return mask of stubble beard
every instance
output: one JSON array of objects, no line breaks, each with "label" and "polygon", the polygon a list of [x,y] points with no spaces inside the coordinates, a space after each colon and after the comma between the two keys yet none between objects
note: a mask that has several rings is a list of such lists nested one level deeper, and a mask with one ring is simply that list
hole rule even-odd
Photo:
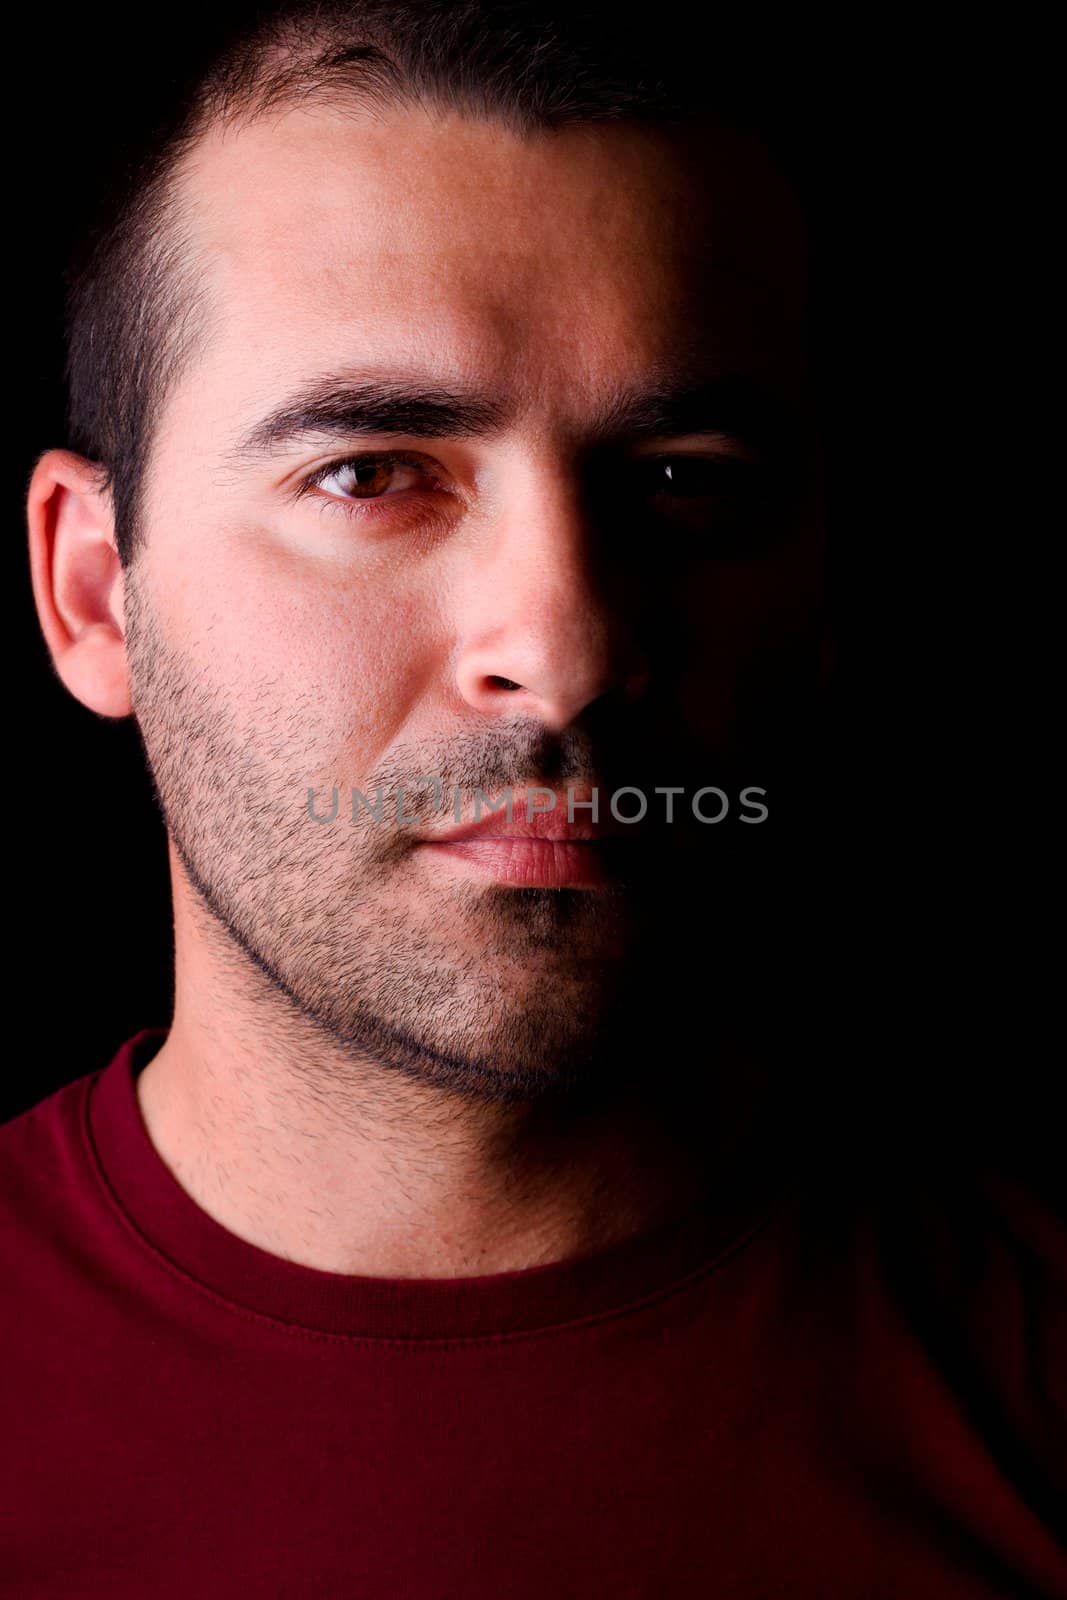
[{"label": "stubble beard", "polygon": [[[384,827],[363,810],[357,823],[347,820],[344,788],[337,819],[317,825],[308,813],[308,790],[338,781],[324,776],[339,742],[313,695],[264,678],[229,695],[203,662],[196,662],[169,642],[134,573],[128,585],[127,642],[136,723],[173,847],[196,898],[213,926],[271,1002],[308,1022],[340,1054],[463,1095],[505,1102],[594,1097],[616,1091],[652,1050],[660,1061],[675,1029],[684,1037],[685,942],[671,924],[662,881],[620,883],[597,889],[503,888],[437,875],[400,829]],[[425,754],[414,756],[410,771],[432,772]],[[376,784],[373,773],[357,785],[368,795]]]}]

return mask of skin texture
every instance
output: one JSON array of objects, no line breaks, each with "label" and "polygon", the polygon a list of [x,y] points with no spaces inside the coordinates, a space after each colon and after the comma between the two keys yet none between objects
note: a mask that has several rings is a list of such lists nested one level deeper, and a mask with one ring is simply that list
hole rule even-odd
[{"label": "skin texture", "polygon": [[[626,488],[638,458],[660,452],[752,460],[752,444],[730,431],[604,442],[595,419],[616,390],[675,375],[741,374],[789,408],[807,450],[803,232],[793,201],[761,152],[724,133],[701,141],[616,125],[524,137],[458,116],[402,107],[375,116],[318,105],[208,136],[181,173],[209,312],[206,342],[166,403],[148,463],[144,550],[128,573],[117,564],[110,510],[85,461],[60,449],[41,456],[28,496],[33,584],[43,629],[62,681],[98,714],[136,717],[168,822],[175,910],[176,1010],[168,1040],[137,1082],[154,1145],[191,1195],[225,1227],[268,1250],[326,1270],[393,1276],[454,1276],[507,1270],[580,1254],[661,1224],[703,1201],[762,1094],[763,1072],[696,935],[710,904],[741,913],[745,897],[723,828],[656,824],[620,844],[624,866],[606,887],[561,889],[494,884],[420,841],[455,820],[410,797],[415,826],[350,819],[348,797],[434,773],[466,796],[535,784],[575,788],[720,784],[734,797],[816,693],[822,636],[817,475],[804,475],[769,545],[723,556],[708,537],[722,506],[653,502]],[[236,454],[237,441],[309,378],[370,374],[475,388],[503,399],[512,420],[492,437],[302,437],[254,459]],[[315,469],[385,447],[421,458],[383,473],[379,498],[352,504],[351,473],[296,493]],[[337,784],[341,809],[328,826],[308,816],[309,789],[322,816]]]}]

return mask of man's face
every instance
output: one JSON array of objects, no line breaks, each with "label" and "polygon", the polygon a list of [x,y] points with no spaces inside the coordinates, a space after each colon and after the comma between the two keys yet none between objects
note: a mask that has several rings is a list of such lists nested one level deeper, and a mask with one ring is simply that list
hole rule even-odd
[{"label": "man's face", "polygon": [[[654,1008],[664,955],[676,981],[670,1013],[715,1013],[715,985],[684,978],[699,928],[738,891],[730,852],[774,825],[736,827],[743,785],[763,786],[776,739],[796,726],[816,682],[821,535],[807,431],[802,235],[793,204],[761,153],[723,136],[697,143],[631,127],[588,127],[520,139],[499,127],[406,109],[379,116],[301,108],[204,142],[185,174],[192,248],[208,299],[208,338],[164,407],[147,472],[143,548],[125,599],[135,709],[180,864],[220,922],[275,990],[344,1049],[475,1093],[534,1093],[593,1075],[625,1028]],[[647,820],[609,845],[583,846],[590,870],[562,883],[502,876],[500,867],[431,841],[473,815],[475,787],[496,799],[510,787],[519,819],[533,784],[581,798],[631,785],[648,799]],[[692,795],[718,783],[733,813],[722,825],[695,821]],[[394,415],[368,419],[359,408],[386,388]],[[387,797],[381,820],[351,794],[373,799]],[[665,786],[681,787],[668,825]]]}]

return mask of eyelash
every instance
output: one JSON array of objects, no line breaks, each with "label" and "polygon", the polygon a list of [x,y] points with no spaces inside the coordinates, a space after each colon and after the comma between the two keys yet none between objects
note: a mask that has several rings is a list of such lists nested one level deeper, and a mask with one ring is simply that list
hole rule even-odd
[{"label": "eyelash", "polygon": [[[426,458],[413,453],[393,451],[389,452],[368,452],[349,456],[324,464],[303,480],[297,494],[302,498],[316,489],[326,480],[347,469],[372,466],[406,465],[419,468],[432,478]],[[361,518],[386,514],[386,503],[391,499],[403,499],[403,493],[399,495],[382,495],[376,499],[348,500],[331,495],[323,495],[324,504],[338,507],[347,515]]]},{"label": "eyelash", "polygon": [[[404,465],[420,468],[432,481],[434,477],[424,456],[404,451],[358,453],[326,463],[302,480],[296,495],[303,499],[319,487],[324,481],[349,468]],[[711,469],[716,466],[755,482],[766,476],[761,464],[739,456],[701,456],[695,453],[664,452],[639,458],[642,465],[663,464],[681,460]],[[388,515],[388,500],[404,500],[406,491],[396,495],[386,495],[364,500],[349,500],[328,494],[322,496],[323,504],[339,508],[349,517],[364,519]],[[676,496],[684,502],[687,496]]]}]

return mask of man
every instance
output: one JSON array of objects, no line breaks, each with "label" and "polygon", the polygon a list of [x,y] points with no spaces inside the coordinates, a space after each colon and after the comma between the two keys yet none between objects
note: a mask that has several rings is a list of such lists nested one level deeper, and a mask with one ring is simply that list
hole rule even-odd
[{"label": "man", "polygon": [[278,7],[216,56],[73,281],[70,446],[40,456],[28,496],[34,598],[57,673],[100,717],[135,716],[168,828],[175,917],[175,1015],[3,1129],[9,1586],[25,1596],[951,1596],[1067,1595],[1067,1561],[1053,1531],[1062,1500],[1063,1221],[1018,1174],[829,1170],[814,1128],[798,1137],[806,1066],[787,1050],[806,983],[802,753],[815,747],[831,654],[805,209],[771,148],[742,120],[690,104],[588,28],[533,8],[397,3]]}]

